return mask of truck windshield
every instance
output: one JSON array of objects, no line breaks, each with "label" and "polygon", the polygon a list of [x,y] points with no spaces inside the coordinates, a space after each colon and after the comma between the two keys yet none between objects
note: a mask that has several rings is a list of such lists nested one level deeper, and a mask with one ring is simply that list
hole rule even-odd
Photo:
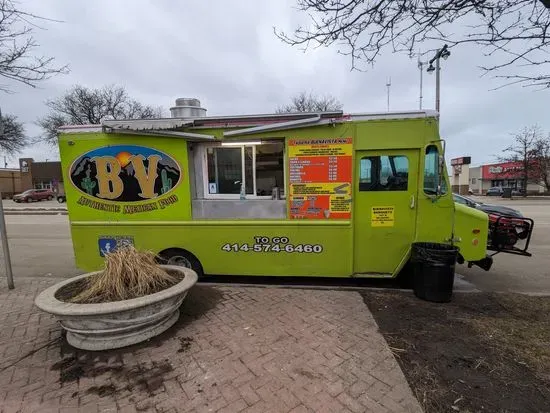
[{"label": "truck windshield", "polygon": [[439,176],[439,156],[438,147],[431,145],[426,148],[424,168],[424,192],[429,195],[438,195],[438,185],[441,185],[440,192],[441,195],[445,194],[447,191],[445,178]]}]

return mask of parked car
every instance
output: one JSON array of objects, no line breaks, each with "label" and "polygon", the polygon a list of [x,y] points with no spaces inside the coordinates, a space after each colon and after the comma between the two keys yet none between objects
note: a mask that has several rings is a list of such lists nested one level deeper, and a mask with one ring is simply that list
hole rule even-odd
[{"label": "parked car", "polygon": [[486,193],[487,196],[502,196],[504,192],[503,188],[501,187],[492,187],[488,189]]},{"label": "parked car", "polygon": [[468,197],[453,193],[454,202],[460,203],[467,206],[481,210],[489,214],[492,213],[502,215],[515,217],[520,218],[524,217],[522,213],[518,210],[505,206],[501,205],[489,204],[478,201]]},{"label": "parked car", "polygon": [[524,189],[512,189],[512,196],[524,196],[525,192]]},{"label": "parked car", "polygon": [[28,202],[46,200],[51,200],[54,198],[54,194],[51,190],[47,189],[29,189],[20,194],[13,195],[13,201],[18,203],[21,202]]}]

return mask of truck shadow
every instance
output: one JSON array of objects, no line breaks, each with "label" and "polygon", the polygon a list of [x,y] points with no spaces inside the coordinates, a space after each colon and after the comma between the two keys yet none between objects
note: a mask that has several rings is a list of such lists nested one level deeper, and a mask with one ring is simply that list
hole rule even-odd
[{"label": "truck shadow", "polygon": [[244,287],[270,287],[293,288],[326,289],[332,289],[382,288],[395,289],[410,288],[407,278],[405,273],[396,278],[359,278],[327,277],[297,277],[263,276],[243,276],[211,275],[201,278],[199,285],[220,285],[229,286],[236,285]]}]

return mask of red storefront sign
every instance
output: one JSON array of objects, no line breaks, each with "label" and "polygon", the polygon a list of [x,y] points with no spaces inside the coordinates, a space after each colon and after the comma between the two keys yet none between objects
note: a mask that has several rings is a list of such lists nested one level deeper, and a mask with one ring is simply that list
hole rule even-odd
[{"label": "red storefront sign", "polygon": [[487,180],[512,179],[518,179],[522,178],[523,171],[523,167],[521,162],[505,162],[501,163],[488,165],[482,165],[482,179]]}]

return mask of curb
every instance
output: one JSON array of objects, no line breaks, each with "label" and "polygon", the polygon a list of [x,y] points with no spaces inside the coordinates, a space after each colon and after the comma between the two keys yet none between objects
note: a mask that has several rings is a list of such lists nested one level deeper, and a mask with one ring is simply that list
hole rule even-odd
[{"label": "curb", "polygon": [[4,214],[7,215],[68,215],[68,214],[67,210],[57,210],[59,211],[53,210],[4,210]]},{"label": "curb", "polygon": [[67,211],[67,208],[59,207],[54,207],[50,208],[44,207],[34,207],[36,208],[28,207],[15,208],[11,207],[3,207],[4,211],[12,211],[10,212],[16,211],[14,212],[21,211]]}]

